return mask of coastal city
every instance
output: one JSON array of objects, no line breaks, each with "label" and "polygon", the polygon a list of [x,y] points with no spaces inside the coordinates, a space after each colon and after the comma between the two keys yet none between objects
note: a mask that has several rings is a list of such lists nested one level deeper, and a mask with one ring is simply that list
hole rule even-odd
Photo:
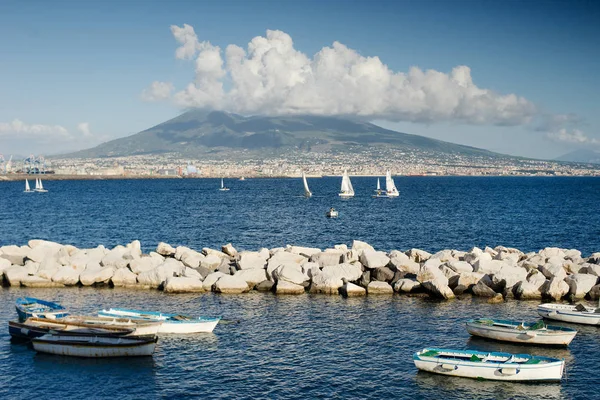
[{"label": "coastal city", "polygon": [[225,156],[201,157],[190,159],[176,153],[169,153],[157,155],[139,155],[123,157],[85,159],[67,158],[55,158],[49,159],[31,157],[21,161],[6,162],[0,166],[0,179],[16,178],[20,175],[40,173],[57,177],[95,178],[106,177],[208,177],[254,178],[263,177],[297,177],[304,173],[311,177],[341,175],[346,168],[351,176],[379,176],[389,170],[395,175],[438,176],[600,176],[600,164],[585,164],[511,157],[476,156],[417,150],[411,151],[388,148],[371,148],[366,150],[340,153],[324,152],[288,152],[276,154],[259,154],[246,151],[227,151]]}]

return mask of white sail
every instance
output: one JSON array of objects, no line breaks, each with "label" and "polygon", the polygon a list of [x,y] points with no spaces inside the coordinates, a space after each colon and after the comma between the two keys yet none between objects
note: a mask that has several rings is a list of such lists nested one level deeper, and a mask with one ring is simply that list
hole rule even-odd
[{"label": "white sail", "polygon": [[312,195],[311,191],[309,189],[305,174],[304,175],[304,171],[302,174],[303,183],[304,187],[304,195],[307,197],[311,197]]},{"label": "white sail", "polygon": [[221,182],[221,189],[225,188],[224,187],[224,182],[222,177]]},{"label": "white sail", "polygon": [[354,190],[351,183],[350,179],[346,170],[344,170],[344,173],[342,177],[341,190],[339,194],[339,196],[344,197],[353,197],[354,195]]},{"label": "white sail", "polygon": [[377,182],[377,189],[375,190],[380,191],[381,189],[380,184],[380,180],[378,177]]},{"label": "white sail", "polygon": [[44,190],[43,185],[40,177],[39,182],[39,190],[42,191]]},{"label": "white sail", "polygon": [[36,191],[40,189],[38,177],[37,179],[36,177],[35,188]]},{"label": "white sail", "polygon": [[386,173],[386,193],[388,197],[395,197],[399,196],[399,193],[396,187],[393,179],[389,170]]},{"label": "white sail", "polygon": [[26,178],[25,191],[26,192],[31,192],[30,186],[28,181]]}]

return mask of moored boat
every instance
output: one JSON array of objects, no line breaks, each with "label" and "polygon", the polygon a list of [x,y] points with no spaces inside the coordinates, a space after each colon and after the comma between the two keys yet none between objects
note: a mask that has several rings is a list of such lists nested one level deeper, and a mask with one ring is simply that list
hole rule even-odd
[{"label": "moored boat", "polygon": [[420,370],[445,375],[478,379],[509,381],[561,381],[565,365],[564,360],[548,357],[536,356],[525,354],[517,354],[494,352],[489,353],[470,350],[455,350],[431,348],[426,348],[412,355],[415,366]]},{"label": "moored boat", "polygon": [[569,345],[577,333],[574,329],[556,326],[546,325],[542,320],[535,323],[528,323],[506,320],[480,319],[469,320],[466,324],[466,328],[470,335],[496,340],[519,343],[524,343],[540,345]]},{"label": "moored boat", "polygon": [[118,327],[108,326],[101,327],[97,326],[90,326],[83,324],[77,324],[63,323],[56,320],[41,318],[28,318],[25,322],[9,321],[9,333],[13,339],[31,339],[39,337],[49,333],[58,333],[64,335],[95,336],[125,336],[134,333],[135,328]]},{"label": "moored boat", "polygon": [[124,336],[152,336],[158,334],[162,321],[148,320],[149,321],[128,318],[106,317],[84,316],[70,315],[59,320],[60,322],[64,322],[72,324],[81,324],[87,327],[103,327],[107,326],[119,328],[132,329],[133,332]]},{"label": "moored boat", "polygon": [[331,218],[337,218],[338,216],[338,211],[333,208],[329,208],[331,209],[326,212],[326,217]]},{"label": "moored boat", "polygon": [[70,315],[64,307],[57,303],[47,301],[28,297],[24,297],[22,298],[17,298],[16,303],[16,309],[19,317],[19,321],[22,322],[31,317],[55,319],[64,317]]},{"label": "moored boat", "polygon": [[145,356],[151,356],[155,350],[157,341],[157,337],[140,339],[140,338],[109,337],[103,336],[83,336],[52,334],[48,334],[31,340],[35,350],[39,352],[68,356],[93,358],[116,357]]},{"label": "moored boat", "polygon": [[545,318],[560,321],[580,324],[593,325],[600,325],[600,308],[591,307],[587,307],[581,304],[574,305],[547,303],[538,306],[537,310],[539,315]]},{"label": "moored boat", "polygon": [[98,311],[98,315],[104,317],[114,317],[129,318],[137,320],[150,321],[161,321],[162,323],[159,329],[158,333],[209,333],[213,331],[221,318],[191,317],[177,314],[173,314],[150,311],[133,310],[118,308],[110,308],[112,309]]}]

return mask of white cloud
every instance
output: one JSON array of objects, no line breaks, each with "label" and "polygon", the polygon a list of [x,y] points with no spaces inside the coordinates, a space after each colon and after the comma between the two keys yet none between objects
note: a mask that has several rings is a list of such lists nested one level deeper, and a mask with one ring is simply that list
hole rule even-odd
[{"label": "white cloud", "polygon": [[[206,41],[200,42],[192,26],[186,24],[182,27],[172,26],[171,31],[180,45],[175,54],[177,59],[195,59],[195,79],[182,90],[174,94],[173,99],[179,106],[217,109],[246,114],[282,115],[287,114],[348,115],[397,121],[428,122],[447,121],[474,124],[516,125],[529,123],[537,111],[535,106],[525,98],[512,94],[499,94],[491,90],[479,87],[473,83],[470,67],[458,66],[448,73],[412,67],[408,72],[394,72],[377,57],[365,57],[337,41],[310,57],[294,48],[292,38],[284,32],[268,30],[265,37],[257,36],[250,41],[246,49],[230,44],[223,54],[220,48]],[[228,91],[223,88],[223,81],[228,81]]]},{"label": "white cloud", "polygon": [[77,128],[80,133],[82,133],[83,136],[87,138],[92,137],[93,135],[90,130],[89,123],[87,122],[82,122],[77,125]]},{"label": "white cloud", "polygon": [[546,135],[554,141],[561,143],[565,143],[573,145],[600,145],[600,140],[586,136],[583,132],[577,129],[569,130],[565,128],[561,128],[554,132],[550,132]]},{"label": "white cloud", "polygon": [[11,136],[23,139],[27,138],[49,140],[62,140],[69,139],[70,135],[67,129],[62,126],[58,125],[28,124],[18,119],[14,119],[12,122],[6,123],[0,123],[0,136],[8,137]]},{"label": "white cloud", "polygon": [[171,93],[174,88],[172,83],[166,82],[154,81],[151,86],[143,91],[141,95],[142,100],[151,102],[152,101],[159,101],[167,99],[171,97]]}]

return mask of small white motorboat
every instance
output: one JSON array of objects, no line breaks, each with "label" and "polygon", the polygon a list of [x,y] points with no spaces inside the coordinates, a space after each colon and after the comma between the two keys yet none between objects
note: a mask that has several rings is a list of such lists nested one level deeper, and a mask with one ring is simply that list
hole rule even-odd
[{"label": "small white motorboat", "polygon": [[32,343],[35,350],[39,352],[68,356],[92,358],[117,357],[144,356],[151,356],[155,350],[157,341],[157,337],[149,338],[145,339],[133,338],[98,336],[84,336],[51,334],[47,334],[40,337],[32,339]]},{"label": "small white motorboat", "polygon": [[569,345],[576,335],[577,331],[573,329],[563,327],[546,325],[542,320],[532,324],[506,320],[479,319],[469,320],[466,324],[466,328],[470,335],[496,340],[519,343],[524,343],[540,345]]},{"label": "small white motorboat", "polygon": [[98,315],[102,317],[107,317],[130,318],[135,320],[148,321],[158,321],[162,322],[158,332],[161,333],[178,333],[182,334],[189,333],[208,333],[212,332],[220,320],[220,317],[215,318],[197,317],[192,317],[176,314],[172,314],[150,311],[133,310],[117,308],[111,308],[111,309],[99,311]]},{"label": "small white motorboat", "polygon": [[331,218],[337,218],[338,216],[338,211],[333,208],[329,208],[331,209],[326,212],[326,217]]},{"label": "small white motorboat", "polygon": [[565,361],[561,359],[523,354],[515,354],[495,352],[490,353],[468,350],[457,350],[426,348],[412,355],[415,366],[420,370],[445,375],[478,379],[509,381],[561,381],[565,365]]},{"label": "small white motorboat", "polygon": [[539,315],[545,318],[560,321],[580,324],[593,325],[600,325],[600,308],[591,307],[587,307],[582,304],[574,305],[547,303],[538,306],[537,310]]}]

